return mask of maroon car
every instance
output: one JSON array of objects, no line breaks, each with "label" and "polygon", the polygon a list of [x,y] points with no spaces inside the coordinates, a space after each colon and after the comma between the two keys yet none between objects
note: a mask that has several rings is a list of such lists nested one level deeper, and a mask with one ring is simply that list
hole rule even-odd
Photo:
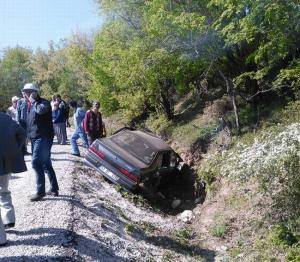
[{"label": "maroon car", "polygon": [[172,148],[161,139],[150,132],[138,130],[134,130],[127,128],[122,128],[109,137],[96,140],[89,148],[85,158],[87,164],[95,169],[102,175],[112,182],[120,185],[126,189],[133,191],[137,189],[142,185],[158,186],[161,179],[165,176],[171,176],[176,174],[180,171],[183,164],[181,159],[172,149]]}]

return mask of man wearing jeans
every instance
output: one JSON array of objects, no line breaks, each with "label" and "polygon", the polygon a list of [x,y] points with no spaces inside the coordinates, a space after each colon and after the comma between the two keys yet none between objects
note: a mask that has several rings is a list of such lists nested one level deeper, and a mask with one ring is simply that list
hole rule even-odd
[{"label": "man wearing jeans", "polygon": [[19,173],[23,172],[27,170],[24,159],[21,149],[25,141],[26,137],[25,130],[14,121],[7,115],[3,113],[0,113],[0,180],[0,245],[5,245],[6,241],[6,237],[5,230],[7,228],[14,227],[15,223],[15,211],[12,203],[11,194],[8,188],[9,185],[10,173]]},{"label": "man wearing jeans", "polygon": [[58,196],[58,192],[59,188],[54,170],[52,166],[51,157],[51,146],[52,148],[54,134],[52,120],[52,115],[51,106],[49,101],[40,97],[38,94],[39,90],[37,86],[31,83],[29,83],[24,85],[23,91],[30,102],[27,118],[27,129],[28,137],[30,138],[32,147],[32,167],[36,176],[36,193],[30,197],[30,201],[39,201],[46,195],[45,188],[45,172],[48,176],[50,184],[50,190],[46,193],[53,196]]},{"label": "man wearing jeans", "polygon": [[69,106],[74,109],[74,121],[75,131],[72,136],[71,139],[72,152],[71,154],[75,156],[80,156],[80,152],[77,144],[77,140],[80,138],[81,138],[85,147],[88,148],[88,142],[87,137],[83,128],[82,122],[83,122],[85,116],[85,112],[82,108],[78,107],[77,102],[75,101],[70,101]]}]

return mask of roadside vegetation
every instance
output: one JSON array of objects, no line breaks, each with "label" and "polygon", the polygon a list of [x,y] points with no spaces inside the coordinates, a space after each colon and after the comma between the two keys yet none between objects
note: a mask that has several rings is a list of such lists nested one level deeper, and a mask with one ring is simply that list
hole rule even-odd
[{"label": "roadside vegetation", "polygon": [[[246,133],[240,137],[235,139],[228,150],[209,156],[198,172],[200,178],[208,184],[208,188],[213,188],[215,192],[209,192],[214,197],[219,189],[217,181],[224,180],[231,186],[231,190],[225,195],[225,200],[221,206],[221,222],[219,217],[212,226],[211,231],[212,235],[227,239],[231,247],[229,251],[230,261],[242,259],[248,261],[299,261],[300,231],[300,181],[299,177],[300,171],[300,142],[299,101],[291,103],[282,110],[262,123],[255,131]],[[234,229],[226,238],[226,227]],[[223,221],[228,221],[227,225]]]}]

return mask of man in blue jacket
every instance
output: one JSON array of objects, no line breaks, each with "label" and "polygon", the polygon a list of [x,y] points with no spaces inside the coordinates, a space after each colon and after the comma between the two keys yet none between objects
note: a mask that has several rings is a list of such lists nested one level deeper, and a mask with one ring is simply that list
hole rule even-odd
[{"label": "man in blue jacket", "polygon": [[26,134],[24,129],[20,126],[7,115],[3,113],[0,113],[0,180],[0,245],[6,245],[6,238],[5,229],[10,228],[15,226],[15,212],[14,207],[12,203],[11,194],[8,188],[10,179],[11,173],[19,173],[23,172],[27,170],[23,155],[21,149],[24,143],[26,138]]},{"label": "man in blue jacket", "polygon": [[85,147],[88,148],[88,140],[85,131],[84,131],[82,123],[85,116],[85,110],[79,107],[78,106],[76,101],[70,101],[69,106],[74,109],[74,121],[75,131],[72,136],[71,138],[72,154],[72,155],[76,156],[80,156],[80,152],[77,144],[77,140],[80,138],[81,138]]},{"label": "man in blue jacket", "polygon": [[54,134],[52,120],[52,115],[51,106],[49,101],[40,97],[38,94],[39,89],[36,85],[29,83],[24,85],[23,91],[25,94],[26,98],[30,101],[27,118],[27,133],[32,145],[32,167],[36,176],[36,193],[30,197],[30,201],[39,201],[46,195],[45,188],[45,173],[47,174],[50,182],[50,189],[47,193],[54,196],[58,196],[58,191],[59,189],[55,172],[52,166],[51,157],[51,146],[52,148]]}]

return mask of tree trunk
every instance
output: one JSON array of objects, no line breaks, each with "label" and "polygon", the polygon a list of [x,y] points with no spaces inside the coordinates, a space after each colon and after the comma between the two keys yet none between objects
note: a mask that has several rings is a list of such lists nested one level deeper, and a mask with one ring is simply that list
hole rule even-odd
[{"label": "tree trunk", "polygon": [[235,122],[237,131],[237,135],[240,135],[240,122],[239,117],[238,110],[236,102],[236,96],[235,92],[233,88],[233,84],[232,81],[227,78],[222,72],[223,71],[218,70],[219,72],[219,73],[224,80],[226,85],[227,91],[231,99],[234,111],[235,118]]},{"label": "tree trunk", "polygon": [[167,79],[166,79],[161,81],[160,82],[160,87],[161,85],[160,92],[161,104],[163,111],[165,114],[168,120],[170,120],[174,118],[174,112],[172,104],[171,95],[170,97],[169,91],[171,87],[172,83],[173,82]]},{"label": "tree trunk", "polygon": [[166,115],[168,120],[169,120],[173,119],[174,115],[174,113],[170,102],[168,98],[164,92],[161,92],[162,104],[163,109],[165,114]]}]

